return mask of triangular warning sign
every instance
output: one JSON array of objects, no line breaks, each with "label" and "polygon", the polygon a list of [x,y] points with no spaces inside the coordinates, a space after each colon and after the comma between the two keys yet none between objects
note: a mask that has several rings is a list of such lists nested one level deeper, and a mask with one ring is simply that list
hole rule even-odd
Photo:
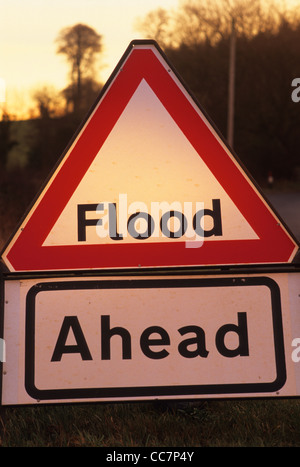
[{"label": "triangular warning sign", "polygon": [[287,263],[292,261],[298,249],[296,241],[269,205],[254,182],[242,167],[168,62],[162,51],[154,41],[132,41],[113,74],[102,91],[90,114],[5,250],[2,257],[10,271],[31,271],[144,268],[250,264]]}]

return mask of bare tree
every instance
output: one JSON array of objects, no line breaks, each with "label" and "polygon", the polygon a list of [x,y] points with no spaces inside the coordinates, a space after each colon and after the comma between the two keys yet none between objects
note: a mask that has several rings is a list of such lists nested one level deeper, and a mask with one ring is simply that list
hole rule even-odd
[{"label": "bare tree", "polygon": [[186,0],[182,2],[177,19],[177,23],[181,30],[181,42],[188,44],[193,44],[205,41],[214,44],[222,39],[230,37],[232,30],[232,22],[234,21],[237,36],[241,36],[250,37],[260,32],[274,27],[274,18],[270,15],[270,11],[261,0],[201,0]]},{"label": "bare tree", "polygon": [[145,38],[150,39],[156,40],[160,44],[167,44],[171,33],[171,29],[170,24],[173,18],[172,13],[162,8],[158,8],[157,10],[151,11],[143,18],[139,18],[136,20],[135,27],[137,30],[142,32],[145,36]]},{"label": "bare tree", "polygon": [[61,100],[58,93],[53,86],[44,86],[37,89],[32,93],[32,97],[36,104],[38,109],[40,118],[49,118],[53,117],[62,113],[62,109]]},{"label": "bare tree", "polygon": [[102,50],[102,36],[97,33],[93,28],[83,24],[76,24],[76,25],[62,29],[59,34],[56,40],[57,44],[58,44],[57,53],[65,55],[66,59],[70,65],[70,79],[71,85],[76,86],[77,94],[74,104],[75,109],[81,106],[81,101],[82,85],[83,79],[94,76],[94,70],[93,66],[97,56]]},{"label": "bare tree", "polygon": [[268,0],[181,0],[178,9],[169,11],[158,9],[151,12],[142,20],[137,23],[136,28],[148,37],[157,40],[162,46],[175,48],[184,44],[191,47],[204,42],[214,45],[219,41],[230,37],[232,30],[232,24],[234,20],[236,37],[244,36],[248,38],[265,31],[275,32],[282,20],[289,15],[288,11],[280,1]]}]

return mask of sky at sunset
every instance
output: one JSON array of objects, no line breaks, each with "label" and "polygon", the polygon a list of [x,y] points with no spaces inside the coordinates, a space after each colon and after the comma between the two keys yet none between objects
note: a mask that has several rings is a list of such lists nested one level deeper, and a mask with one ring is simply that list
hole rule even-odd
[{"label": "sky at sunset", "polygon": [[67,84],[69,67],[63,56],[56,53],[55,39],[62,28],[82,23],[94,28],[103,38],[104,49],[100,59],[104,67],[99,71],[98,78],[104,83],[108,78],[124,52],[131,40],[142,38],[141,33],[135,29],[136,18],[142,18],[150,11],[163,7],[167,9],[178,7],[178,0],[0,0],[0,110],[5,105],[8,112],[22,114],[28,105],[28,100],[33,91],[46,85],[50,85],[59,90],[63,89]]},{"label": "sky at sunset", "polygon": [[[180,0],[0,0],[0,116],[4,106],[10,114],[17,114],[22,116],[28,107],[30,97],[33,91],[46,85],[54,86],[58,91],[67,86],[69,68],[63,56],[56,53],[55,39],[62,28],[80,23],[86,24],[95,29],[103,38],[104,51],[101,56],[104,67],[100,70],[97,77],[101,82],[105,83],[127,47],[131,40],[142,38],[141,33],[135,29],[136,18],[143,18],[149,12],[161,7],[168,9],[178,8]],[[295,5],[299,0],[286,0],[286,4]]]}]

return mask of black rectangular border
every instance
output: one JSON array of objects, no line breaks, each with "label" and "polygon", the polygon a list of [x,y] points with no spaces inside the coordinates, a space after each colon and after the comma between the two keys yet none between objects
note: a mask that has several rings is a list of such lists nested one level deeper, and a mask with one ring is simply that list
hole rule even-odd
[{"label": "black rectangular border", "polygon": [[[214,395],[263,393],[279,391],[286,382],[286,372],[280,291],[278,284],[271,277],[258,277],[186,278],[139,279],[81,280],[42,282],[36,284],[28,291],[26,299],[25,350],[25,389],[30,396],[37,400],[100,399],[144,398],[180,396]],[[100,289],[170,288],[207,287],[225,287],[228,286],[242,286],[246,287],[257,286],[266,286],[270,289],[273,324],[273,333],[275,346],[276,378],[273,382],[251,383],[192,385],[124,387],[60,389],[38,389],[35,385],[35,369],[34,365],[35,357],[35,303],[37,294],[44,291]]]}]

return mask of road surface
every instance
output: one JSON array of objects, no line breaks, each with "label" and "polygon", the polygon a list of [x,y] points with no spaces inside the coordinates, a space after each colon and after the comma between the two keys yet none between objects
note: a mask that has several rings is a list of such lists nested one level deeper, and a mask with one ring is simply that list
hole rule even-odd
[{"label": "road surface", "polygon": [[275,192],[266,194],[266,196],[275,210],[280,216],[292,232],[300,242],[300,193],[277,193]]},{"label": "road surface", "polygon": [[[277,213],[285,223],[294,236],[300,244],[300,192],[296,193],[284,193],[270,192],[265,194],[271,205]],[[297,263],[300,262],[300,255],[298,252],[297,259]]]}]

